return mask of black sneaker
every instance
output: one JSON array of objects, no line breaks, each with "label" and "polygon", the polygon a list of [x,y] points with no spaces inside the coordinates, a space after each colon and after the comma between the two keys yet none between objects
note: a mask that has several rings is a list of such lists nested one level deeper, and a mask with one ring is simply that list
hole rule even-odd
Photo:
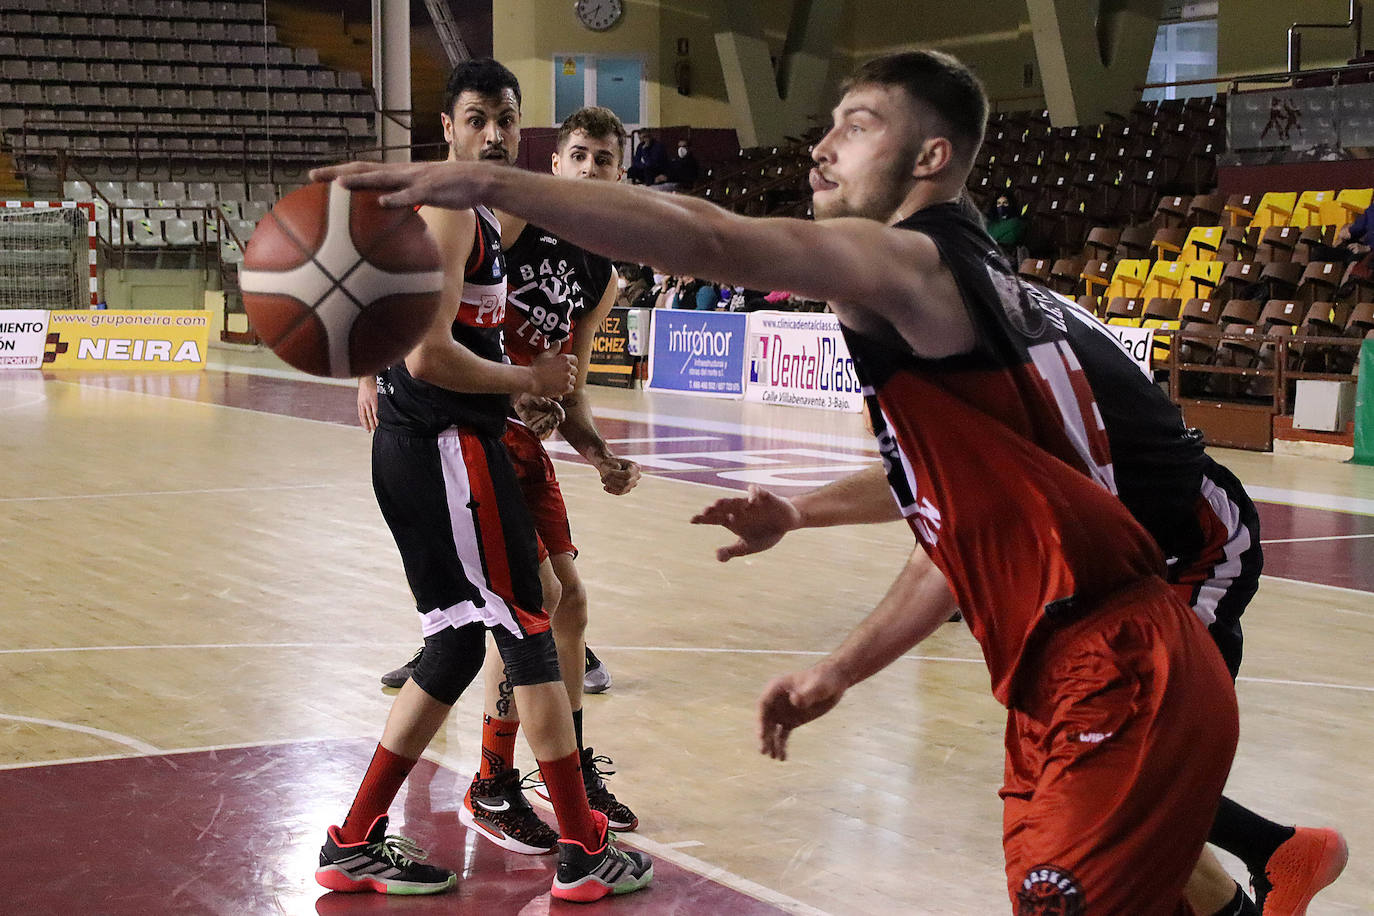
[{"label": "black sneaker", "polygon": [[584,783],[589,805],[595,811],[599,811],[607,817],[611,830],[626,832],[635,830],[638,825],[637,816],[625,804],[621,802],[607,789],[603,777],[612,775],[616,772],[608,767],[614,763],[608,756],[595,756],[592,748],[583,748],[581,755],[581,766]]},{"label": "black sneaker", "polygon": [[558,865],[551,891],[554,898],[584,903],[596,901],[612,894],[625,894],[644,889],[653,879],[652,861],[648,855],[634,850],[622,850],[612,843],[603,815],[593,811],[601,826],[601,843],[599,849],[589,850],[577,840],[563,839],[558,840]]},{"label": "black sneaker", "polygon": [[466,794],[459,812],[460,821],[479,835],[510,851],[528,855],[544,855],[554,852],[558,841],[558,833],[538,816],[525,798],[521,789],[519,770],[511,768],[485,780],[476,775]]},{"label": "black sneaker", "polygon": [[422,646],[406,664],[384,674],[380,679],[382,686],[390,688],[400,688],[412,675],[415,668],[424,650]]},{"label": "black sneaker", "polygon": [[605,692],[612,686],[612,677],[607,667],[593,652],[589,647],[585,647],[585,659],[583,689],[585,694],[597,694]]},{"label": "black sneaker", "polygon": [[453,887],[458,879],[454,872],[421,863],[428,855],[408,839],[397,835],[386,835],[389,818],[383,814],[373,822],[364,841],[350,844],[340,844],[336,825],[330,827],[319,857],[320,866],[315,873],[316,882],[332,891],[349,892],[371,891],[384,894],[420,895],[441,893]]}]

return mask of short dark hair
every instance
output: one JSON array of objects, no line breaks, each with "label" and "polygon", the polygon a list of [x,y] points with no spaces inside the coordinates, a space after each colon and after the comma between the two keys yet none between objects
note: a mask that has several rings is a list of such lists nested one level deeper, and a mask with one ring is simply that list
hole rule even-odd
[{"label": "short dark hair", "polygon": [[446,86],[444,112],[452,116],[454,104],[464,91],[474,91],[485,97],[499,97],[503,89],[512,89],[518,109],[522,102],[521,92],[518,79],[507,67],[491,58],[475,58],[459,62],[451,72]]},{"label": "short dark hair", "polygon": [[968,163],[972,162],[982,141],[988,114],[988,101],[982,84],[974,73],[955,57],[938,51],[918,50],[888,55],[869,61],[858,68],[841,86],[843,93],[862,85],[899,86],[913,99],[930,107],[943,123],[957,156]]},{"label": "short dark hair", "polygon": [[597,106],[586,106],[572,113],[562,124],[556,138],[556,150],[561,151],[572,133],[579,130],[596,139],[615,138],[618,158],[622,155],[623,146],[627,138],[627,132],[620,118],[608,108]]}]

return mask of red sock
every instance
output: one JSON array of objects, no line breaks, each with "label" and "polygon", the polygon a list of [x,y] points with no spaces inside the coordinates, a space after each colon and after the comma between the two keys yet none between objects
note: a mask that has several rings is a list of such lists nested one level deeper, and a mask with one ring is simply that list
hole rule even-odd
[{"label": "red sock", "polygon": [[576,751],[563,758],[552,761],[538,761],[557,818],[561,837],[578,841],[589,851],[600,849],[604,836],[588,805],[580,763],[580,754]]},{"label": "red sock", "polygon": [[519,725],[519,720],[501,720],[484,714],[483,725],[481,757],[479,778],[488,778],[513,767],[515,746]]},{"label": "red sock", "polygon": [[346,845],[363,841],[376,818],[386,813],[416,761],[393,753],[379,744],[350,809],[339,831],[340,841]]}]

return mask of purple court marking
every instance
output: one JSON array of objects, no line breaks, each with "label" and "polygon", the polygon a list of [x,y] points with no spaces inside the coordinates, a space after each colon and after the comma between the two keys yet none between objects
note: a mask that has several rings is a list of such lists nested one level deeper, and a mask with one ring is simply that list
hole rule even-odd
[{"label": "purple court marking", "polygon": [[518,856],[472,835],[459,823],[457,811],[470,778],[421,759],[392,808],[391,832],[407,835],[430,853],[430,862],[458,871],[459,884],[449,893],[423,898],[331,893],[316,885],[312,877],[329,822],[344,815],[375,745],[360,739],[257,747],[0,770],[0,809],[8,812],[0,852],[25,866],[23,880],[8,881],[0,909],[7,913],[97,913],[103,916],[146,916],[151,913],[188,913],[236,916],[249,913],[319,914],[323,916],[404,912],[408,914],[585,913],[632,912],[639,914],[712,913],[771,916],[785,911],[667,862],[656,859],[654,883],[645,891],[584,906],[550,898],[555,858]]},{"label": "purple court marking", "polygon": [[[755,482],[782,490],[813,487],[835,480],[876,459],[876,451],[860,452],[848,446],[803,445],[785,437],[706,432],[691,426],[615,419],[598,419],[598,426],[607,439],[641,439],[693,437],[694,441],[638,442],[621,447],[622,453],[639,461],[645,474],[740,490]],[[354,388],[308,381],[208,370],[203,373],[148,375],[90,374],[76,377],[81,383],[209,403],[352,426],[357,424]],[[1278,577],[1374,592],[1374,537],[1360,539],[1265,545],[1265,573]],[[1374,533],[1374,517],[1273,503],[1259,503],[1264,540]],[[568,456],[555,452],[553,457],[567,460]]]}]

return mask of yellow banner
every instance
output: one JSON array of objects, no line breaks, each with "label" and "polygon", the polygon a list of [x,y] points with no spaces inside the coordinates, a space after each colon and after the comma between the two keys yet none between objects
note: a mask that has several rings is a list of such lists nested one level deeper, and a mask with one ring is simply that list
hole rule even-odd
[{"label": "yellow banner", "polygon": [[83,310],[85,311],[51,311],[43,357],[43,369],[197,371],[205,368],[210,319],[209,310]]}]

